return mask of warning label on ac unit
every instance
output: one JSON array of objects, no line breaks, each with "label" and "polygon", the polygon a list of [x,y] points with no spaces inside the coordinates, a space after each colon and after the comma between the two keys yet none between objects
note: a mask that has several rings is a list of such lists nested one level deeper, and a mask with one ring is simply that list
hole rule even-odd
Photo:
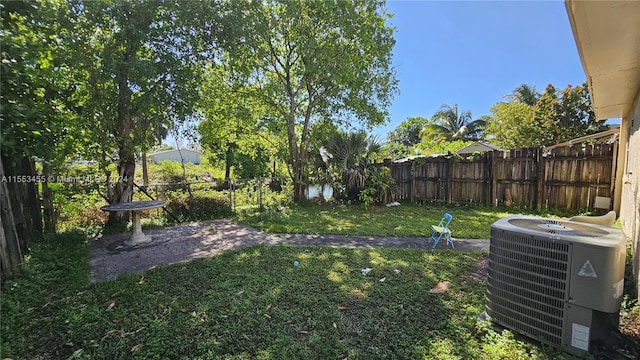
[{"label": "warning label on ac unit", "polygon": [[590,328],[581,324],[573,323],[572,325],[571,346],[588,352],[589,342],[589,338]]},{"label": "warning label on ac unit", "polygon": [[587,260],[582,267],[578,273],[578,276],[596,278],[598,277],[594,269],[589,260]]}]

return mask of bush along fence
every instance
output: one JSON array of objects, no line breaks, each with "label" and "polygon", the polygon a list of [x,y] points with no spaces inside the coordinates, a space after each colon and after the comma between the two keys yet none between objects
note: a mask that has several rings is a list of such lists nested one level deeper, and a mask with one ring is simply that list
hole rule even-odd
[{"label": "bush along fence", "polygon": [[133,198],[143,200],[154,199],[166,201],[165,210],[174,220],[183,221],[201,220],[229,216],[233,212],[267,208],[287,204],[291,198],[292,187],[281,179],[260,178],[256,179],[231,179],[224,181],[204,181],[158,184],[152,184],[145,186],[136,186],[137,190]]},{"label": "bush along fence", "polygon": [[538,148],[476,154],[466,157],[454,155],[418,158],[401,162],[384,162],[389,167],[399,189],[399,199],[413,202],[476,203],[490,205],[520,206],[541,209],[559,209],[569,211],[583,209],[593,209],[595,196],[613,198],[614,193],[616,157],[617,147],[613,144],[599,144],[595,145],[559,147],[547,151]]}]

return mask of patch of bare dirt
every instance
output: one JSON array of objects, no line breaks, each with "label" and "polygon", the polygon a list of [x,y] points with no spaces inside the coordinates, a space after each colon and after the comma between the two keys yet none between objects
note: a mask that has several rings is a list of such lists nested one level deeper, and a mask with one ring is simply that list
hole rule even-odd
[{"label": "patch of bare dirt", "polygon": [[479,282],[486,282],[488,277],[489,267],[489,261],[488,257],[482,257],[476,261],[476,266],[471,270],[466,273],[465,272],[465,276],[469,277]]}]

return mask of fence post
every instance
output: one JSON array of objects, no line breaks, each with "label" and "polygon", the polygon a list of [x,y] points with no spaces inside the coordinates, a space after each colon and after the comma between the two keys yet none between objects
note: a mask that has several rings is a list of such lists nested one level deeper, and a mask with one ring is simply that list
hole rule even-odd
[{"label": "fence post", "polygon": [[415,203],[415,177],[416,179],[415,172],[416,171],[414,161],[413,159],[410,164],[410,173],[411,177],[410,190],[410,201],[411,203]]},{"label": "fence post", "polygon": [[496,151],[492,151],[484,154],[484,180],[483,184],[482,184],[485,196],[485,205],[491,206],[492,200],[492,194],[489,187],[491,183],[491,178],[492,172],[491,172],[493,153]]},{"label": "fence post", "polygon": [[545,169],[546,165],[543,156],[543,148],[536,148],[536,155],[533,162],[537,165],[536,171],[537,183],[536,192],[537,192],[535,208],[538,210],[542,210],[542,205],[544,201],[545,174]]},{"label": "fence post", "polygon": [[491,171],[491,201],[494,207],[498,205],[498,179],[497,172],[498,164],[496,151],[492,152]]},{"label": "fence post", "polygon": [[446,203],[449,204],[452,202],[452,196],[453,174],[453,157],[449,156],[446,163],[447,163],[447,168],[446,166],[447,172],[447,199]]},{"label": "fence post", "polygon": [[258,206],[260,211],[264,210],[263,209],[262,200],[262,177],[259,177],[258,180]]}]

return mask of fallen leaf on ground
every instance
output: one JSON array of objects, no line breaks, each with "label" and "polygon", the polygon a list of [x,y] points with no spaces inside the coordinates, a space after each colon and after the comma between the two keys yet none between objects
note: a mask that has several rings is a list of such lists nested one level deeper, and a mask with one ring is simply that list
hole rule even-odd
[{"label": "fallen leaf on ground", "polygon": [[384,278],[379,279],[379,282],[384,282],[386,279],[386,277],[382,277]]},{"label": "fallen leaf on ground", "polygon": [[338,306],[337,309],[340,310],[347,310],[348,308],[349,307]]},{"label": "fallen leaf on ground", "polygon": [[122,332],[120,330],[112,329],[114,330],[107,331],[102,338],[101,341],[103,341],[107,338],[115,334],[118,334]]},{"label": "fallen leaf on ground", "polygon": [[115,306],[116,305],[115,301],[112,301],[108,306],[106,310],[108,311],[112,310]]},{"label": "fallen leaf on ground", "polygon": [[140,344],[133,346],[131,349],[131,351],[132,353],[140,350],[141,348],[142,350],[143,345],[141,344]]}]

